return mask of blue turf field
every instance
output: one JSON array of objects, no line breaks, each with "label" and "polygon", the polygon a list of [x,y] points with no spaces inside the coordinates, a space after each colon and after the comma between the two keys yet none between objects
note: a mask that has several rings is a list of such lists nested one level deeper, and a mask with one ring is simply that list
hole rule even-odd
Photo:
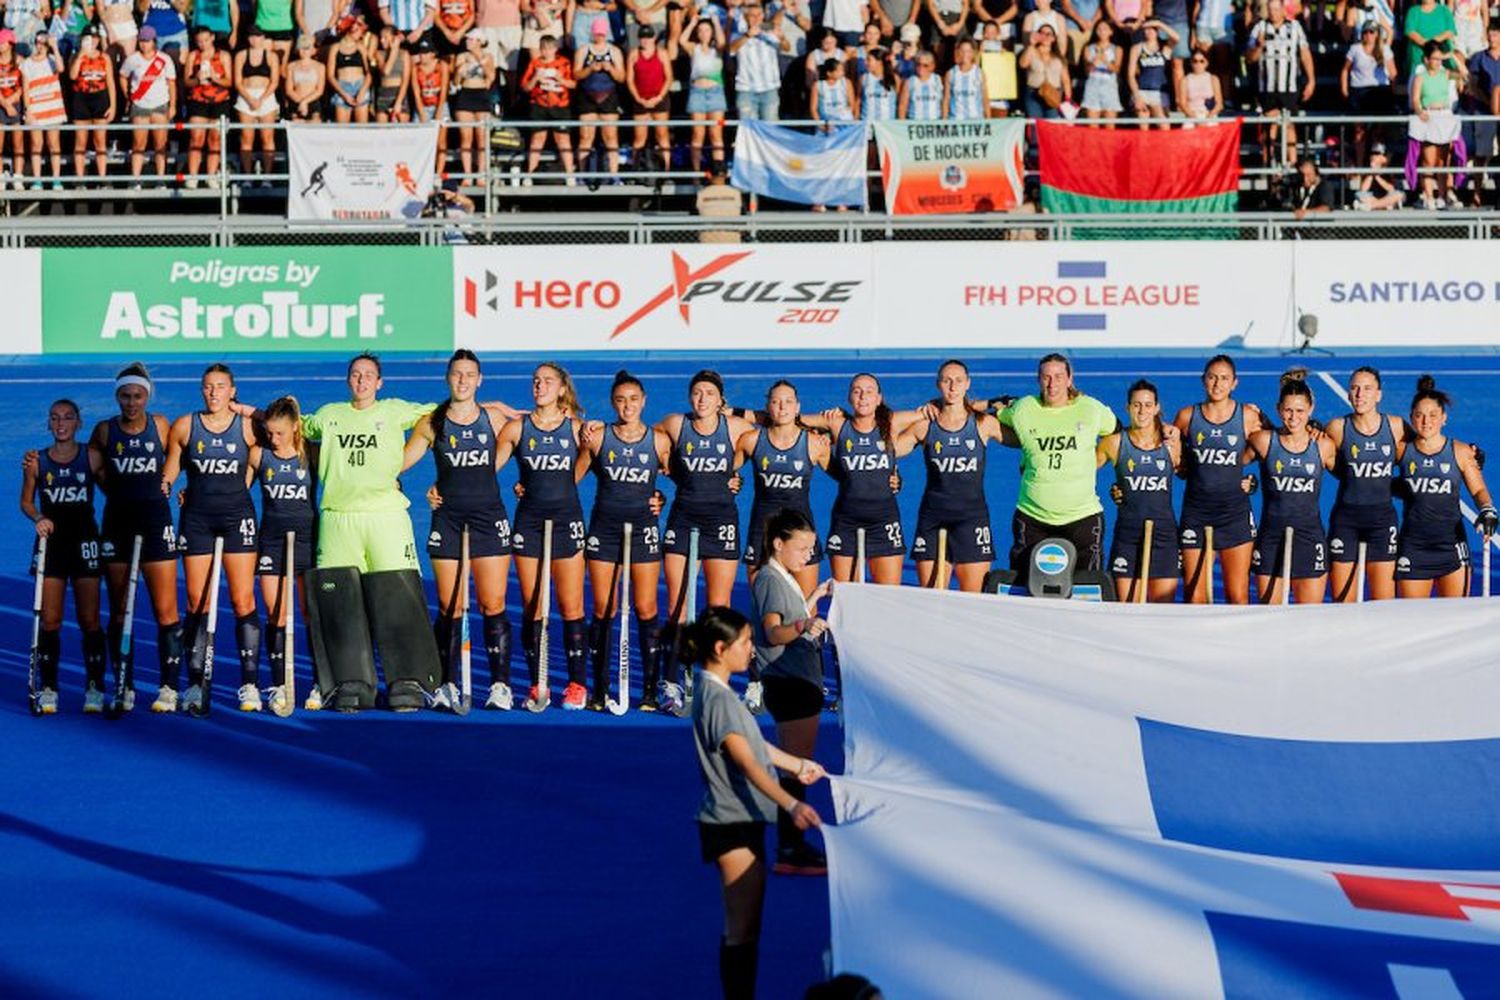
[{"label": "blue turf field", "polygon": [[[42,721],[27,718],[24,697],[30,595],[27,524],[16,511],[0,544],[0,606],[10,638],[0,654],[0,743],[9,751],[0,778],[0,877],[6,887],[0,974],[6,996],[284,995],[412,996],[445,994],[708,996],[714,992],[719,897],[689,821],[698,784],[685,722],[658,717],[476,712],[466,720],[437,716],[238,716],[223,685],[210,722],[137,714],[115,725],[82,717],[77,630],[64,628],[63,715]],[[687,376],[705,364],[719,364],[734,404],[756,406],[775,377],[792,378],[808,411],[840,403],[853,371],[877,373],[893,407],[929,399],[937,357],[866,357],[662,356],[623,359],[647,383],[649,417],[685,406]],[[0,491],[18,495],[20,452],[45,443],[46,404],[62,394],[82,404],[86,428],[112,412],[112,362],[15,360],[0,367],[0,431],[12,457],[0,460]],[[762,956],[763,996],[796,996],[818,973],[829,930],[823,880],[778,878],[771,881]],[[1448,429],[1459,438],[1494,445],[1500,421],[1500,356],[1374,358],[1386,373],[1386,409],[1404,413],[1416,374],[1432,371],[1457,400]],[[1120,409],[1126,385],[1142,374],[1157,379],[1168,412],[1196,399],[1202,357],[1097,355],[1078,358],[1079,386]],[[344,397],[343,362],[277,359],[236,363],[241,396],[261,403],[288,390],[310,405]],[[1018,470],[1014,453],[990,450],[987,481],[997,553],[1004,557]],[[176,416],[195,407],[202,359],[153,365],[159,391],[151,409]],[[387,360],[385,394],[424,400],[443,394],[441,361],[404,358]],[[1023,393],[1033,386],[1033,358],[994,355],[972,361],[977,393]],[[488,358],[483,398],[526,405],[532,359]],[[1239,398],[1270,406],[1284,358],[1244,358]],[[619,360],[571,362],[590,415],[607,416],[606,389]],[[137,662],[143,684],[155,681],[154,632],[142,597]],[[902,508],[910,530],[922,481],[917,455],[905,460]],[[841,757],[835,717],[825,716],[823,759],[837,767]],[[1310,366],[1341,381],[1360,358],[1315,359]],[[1343,409],[1321,378],[1313,383],[1324,419]],[[404,483],[417,505],[432,476],[425,462]],[[815,478],[814,509],[826,517],[834,484]],[[507,501],[514,471],[501,473]],[[427,515],[414,506],[420,539]]]}]

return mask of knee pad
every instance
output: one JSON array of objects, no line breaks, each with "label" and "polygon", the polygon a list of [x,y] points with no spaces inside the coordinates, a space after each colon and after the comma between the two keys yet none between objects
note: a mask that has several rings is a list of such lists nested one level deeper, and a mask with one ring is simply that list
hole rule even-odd
[{"label": "knee pad", "polygon": [[[400,684],[403,702],[414,698],[420,702],[422,692],[432,692],[441,680],[442,667],[431,627],[420,575],[416,570],[402,569],[365,574],[361,580],[366,614],[379,656],[393,707],[410,707],[395,701]],[[413,682],[421,690],[413,691],[403,681]]]},{"label": "knee pad", "polygon": [[374,707],[376,691],[375,663],[360,571],[353,566],[310,570],[307,574],[308,632],[320,689],[326,692],[338,692],[338,707],[353,709]]}]

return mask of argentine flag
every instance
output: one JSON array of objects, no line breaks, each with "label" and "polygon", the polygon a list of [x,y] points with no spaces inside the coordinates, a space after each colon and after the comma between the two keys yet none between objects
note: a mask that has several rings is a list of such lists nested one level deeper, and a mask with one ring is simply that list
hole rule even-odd
[{"label": "argentine flag", "polygon": [[866,158],[866,129],[859,123],[834,128],[831,133],[806,134],[789,128],[753,120],[741,122],[736,139],[732,178],[735,188],[787,202],[822,205],[864,206],[866,202],[865,166]]}]

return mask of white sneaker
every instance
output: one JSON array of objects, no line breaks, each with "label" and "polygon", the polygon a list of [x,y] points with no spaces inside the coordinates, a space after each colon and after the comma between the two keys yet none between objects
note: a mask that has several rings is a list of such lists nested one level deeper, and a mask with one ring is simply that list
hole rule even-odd
[{"label": "white sneaker", "polygon": [[105,702],[104,692],[95,687],[91,686],[86,690],[83,710],[84,714],[102,714]]},{"label": "white sneaker", "polygon": [[133,711],[136,698],[134,688],[128,688],[125,692],[121,705],[121,711],[127,713]]},{"label": "white sneaker", "polygon": [[257,687],[251,683],[240,687],[238,693],[240,712],[260,712],[263,704],[261,695]]},{"label": "white sneaker", "polygon": [[43,688],[38,697],[38,703],[40,714],[56,714],[58,707],[58,696],[56,691],[50,688]]},{"label": "white sneaker", "polygon": [[452,711],[455,687],[450,683],[445,683],[437,686],[428,697],[430,708],[436,711]]},{"label": "white sneaker", "polygon": [[183,694],[180,705],[183,711],[201,710],[203,706],[203,691],[201,686],[195,684],[188,687]]},{"label": "white sneaker", "polygon": [[764,713],[765,709],[763,699],[763,684],[758,681],[750,681],[747,686],[743,701],[746,707],[752,715],[758,716]]},{"label": "white sneaker", "polygon": [[199,184],[199,178],[195,176],[191,176],[185,179],[185,187],[190,190],[198,188]]},{"label": "white sneaker", "polygon": [[179,697],[177,691],[173,688],[164,686],[159,689],[157,697],[151,706],[151,711],[155,713],[172,713],[178,710]]},{"label": "white sneaker", "polygon": [[268,706],[273,714],[280,716],[288,715],[288,701],[285,686],[274,686],[268,690]]},{"label": "white sneaker", "polygon": [[323,698],[320,689],[315,683],[310,689],[303,705],[304,710],[311,711],[320,711],[323,707]]},{"label": "white sneaker", "polygon": [[503,682],[495,682],[490,685],[488,697],[485,703],[485,708],[507,711],[511,710],[513,706],[513,695],[509,685]]}]

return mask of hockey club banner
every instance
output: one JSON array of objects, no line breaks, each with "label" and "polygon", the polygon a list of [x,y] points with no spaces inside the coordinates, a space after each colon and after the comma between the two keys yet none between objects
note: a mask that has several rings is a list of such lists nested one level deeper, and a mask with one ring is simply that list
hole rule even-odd
[{"label": "hockey club banner", "polygon": [[966,121],[881,121],[873,124],[878,145],[887,210],[894,215],[1007,211],[1020,203],[1023,193],[1024,120],[991,119]]},{"label": "hockey club banner", "polygon": [[418,219],[433,189],[437,125],[386,126],[363,128],[358,126],[293,124],[287,127],[289,165],[288,218],[292,220],[352,220]]},{"label": "hockey club banner", "polygon": [[844,684],[846,775],[833,781],[838,828],[828,831],[833,967],[867,975],[892,997],[1408,998],[1500,996],[1500,801],[1491,790],[1500,767],[1500,671],[1495,670],[1500,602],[1474,600],[1303,607],[1204,608],[1085,604],[852,585],[838,588],[832,616]]}]

